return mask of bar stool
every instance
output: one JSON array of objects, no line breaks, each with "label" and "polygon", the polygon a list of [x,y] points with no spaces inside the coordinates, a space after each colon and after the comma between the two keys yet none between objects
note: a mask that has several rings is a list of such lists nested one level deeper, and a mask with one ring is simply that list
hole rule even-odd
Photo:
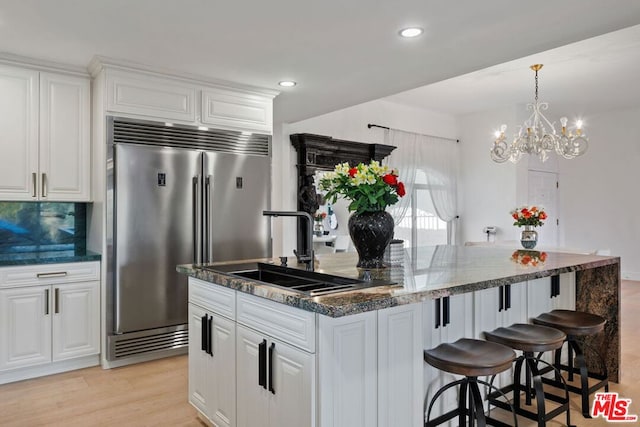
[{"label": "bar stool", "polygon": [[[538,427],[545,427],[547,421],[564,412],[566,413],[566,425],[571,426],[570,420],[569,395],[565,384],[565,398],[549,394],[545,394],[542,385],[542,379],[538,366],[540,362],[558,371],[554,366],[539,358],[544,352],[557,350],[561,348],[566,338],[566,334],[560,330],[544,326],[527,324],[514,324],[508,327],[501,327],[489,332],[484,332],[485,337],[488,341],[502,344],[523,353],[516,359],[513,383],[500,389],[505,394],[513,391],[513,407],[516,413],[533,420],[538,420]],[[531,380],[533,380],[533,389],[535,393],[537,408],[536,412],[523,408],[521,404],[520,394],[524,391],[526,405],[531,405]],[[495,406],[508,410],[510,405],[498,399],[498,393],[492,391],[488,398],[489,402]],[[561,405],[546,413],[545,396],[550,399],[555,401]],[[523,363],[526,363],[525,387],[521,385],[521,372]],[[538,356],[533,355],[537,352]]]},{"label": "bar stool", "polygon": [[[473,420],[477,421],[479,427],[485,427],[487,424],[500,427],[508,427],[512,426],[484,415],[483,401],[478,384],[482,384],[494,389],[490,384],[477,378],[479,376],[491,376],[509,369],[516,357],[515,352],[510,348],[500,344],[480,340],[463,338],[451,343],[443,343],[432,349],[424,351],[424,359],[426,363],[439,369],[453,374],[464,375],[462,379],[452,382],[439,389],[429,403],[425,427],[437,426],[453,418],[458,415],[460,427],[465,424],[465,417],[469,415],[469,425],[473,425]],[[430,416],[433,405],[440,395],[448,389],[460,384],[458,407],[442,415],[431,421]],[[517,426],[516,414],[512,410],[514,419],[513,425]],[[469,409],[466,405],[468,399]]]},{"label": "bar stool", "polygon": [[[568,371],[568,381],[573,381],[573,373],[579,373],[581,384],[579,388],[568,383],[567,390],[581,395],[582,415],[586,418],[590,418],[589,395],[603,387],[608,393],[608,374],[606,364],[600,352],[596,351],[603,369],[603,374],[588,371],[582,346],[580,344],[579,339],[602,332],[606,323],[606,319],[590,313],[568,310],[554,310],[544,313],[533,319],[533,323],[558,329],[562,331],[567,335],[568,351],[568,365],[561,364],[561,348],[555,351],[555,364],[557,369]],[[556,374],[556,379],[543,378],[543,382],[558,387],[560,383]],[[598,381],[593,385],[589,386],[589,377]],[[574,367],[574,353],[577,367]]]}]

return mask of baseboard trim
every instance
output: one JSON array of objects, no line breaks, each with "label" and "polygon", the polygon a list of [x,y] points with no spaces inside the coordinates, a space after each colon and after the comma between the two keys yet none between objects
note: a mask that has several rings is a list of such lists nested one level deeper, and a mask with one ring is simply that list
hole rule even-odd
[{"label": "baseboard trim", "polygon": [[56,362],[52,362],[40,365],[18,368],[0,372],[0,384],[4,384],[49,375],[100,365],[99,354],[95,355],[87,356]]}]

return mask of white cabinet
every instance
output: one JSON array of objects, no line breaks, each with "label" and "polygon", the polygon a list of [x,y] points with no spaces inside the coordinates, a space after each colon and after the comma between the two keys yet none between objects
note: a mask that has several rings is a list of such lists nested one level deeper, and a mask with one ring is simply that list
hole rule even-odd
[{"label": "white cabinet", "polygon": [[575,272],[548,277],[527,281],[527,298],[528,302],[527,307],[527,315],[529,320],[536,317],[541,314],[556,309],[562,309],[575,310]]},{"label": "white cabinet", "polygon": [[0,121],[0,200],[33,200],[37,198],[38,166],[38,120],[39,108],[38,91],[39,83],[37,71],[27,70],[15,67],[0,65]]},{"label": "white cabinet", "polygon": [[138,70],[130,70],[114,69],[106,66],[106,113],[130,115],[142,118],[202,126],[228,130],[256,132],[267,134],[272,134],[273,99],[277,91],[225,87],[221,86],[209,86],[202,82]]},{"label": "white cabinet", "polygon": [[16,67],[0,65],[0,124],[0,200],[90,201],[90,81],[86,77],[38,71]]},{"label": "white cabinet", "polygon": [[207,419],[217,426],[233,427],[239,426],[315,427],[315,380],[316,376],[315,349],[315,314],[246,294],[238,294],[233,290],[190,278],[189,283],[189,400]]},{"label": "white cabinet", "polygon": [[231,320],[218,315],[208,313],[205,309],[189,303],[189,399],[191,403],[216,425],[220,427],[228,427],[235,426],[236,414],[236,363],[235,359],[236,353],[235,343],[236,337],[235,323]]},{"label": "white cabinet", "polygon": [[[424,349],[431,349],[442,343],[450,343],[464,337],[472,337],[473,307],[473,294],[459,294],[426,301],[422,303],[423,309],[422,331],[423,335],[422,340]],[[452,374],[442,371],[423,362],[423,376],[424,382],[422,396],[426,398],[426,406],[430,402],[436,392],[445,385],[460,378]],[[457,396],[454,392],[444,394],[436,401],[431,413],[431,419],[451,410],[457,406]],[[425,406],[425,415],[428,408]],[[454,425],[453,421],[448,425]]]},{"label": "white cabinet", "polygon": [[0,289],[0,371],[51,362],[51,339],[50,286],[34,286],[25,288],[5,289]]},{"label": "white cabinet", "polygon": [[[0,383],[97,364],[97,356],[100,351],[100,305],[99,262],[32,266],[26,267],[9,267],[0,269]],[[80,264],[89,264],[84,269]],[[78,360],[78,364],[69,363]]]},{"label": "white cabinet", "polygon": [[266,426],[273,427],[294,427],[315,426],[314,409],[314,386],[315,356],[239,324],[237,330],[237,399],[238,427]]},{"label": "white cabinet", "polygon": [[258,132],[271,134],[272,130],[272,99],[254,94],[240,93],[218,89],[202,90],[202,118],[201,116],[202,123],[209,124],[215,127],[242,130],[249,130]]}]

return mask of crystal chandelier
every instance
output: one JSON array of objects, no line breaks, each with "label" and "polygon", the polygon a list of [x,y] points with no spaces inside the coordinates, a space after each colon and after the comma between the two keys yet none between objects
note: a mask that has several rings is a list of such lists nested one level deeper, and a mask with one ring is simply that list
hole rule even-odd
[{"label": "crystal chandelier", "polygon": [[536,64],[530,67],[535,73],[535,102],[526,105],[528,110],[533,112],[520,128],[510,144],[506,141],[505,132],[507,127],[504,123],[499,130],[495,132],[495,140],[490,153],[493,161],[500,163],[509,160],[514,163],[518,162],[524,153],[537,155],[544,163],[548,158],[548,153],[553,150],[559,155],[567,159],[571,159],[585,153],[588,147],[588,138],[582,133],[582,120],[575,121],[575,128],[573,132],[567,128],[567,117],[560,118],[561,128],[560,134],[557,133],[553,123],[546,118],[541,111],[548,110],[548,103],[538,101],[538,72],[544,65]]}]

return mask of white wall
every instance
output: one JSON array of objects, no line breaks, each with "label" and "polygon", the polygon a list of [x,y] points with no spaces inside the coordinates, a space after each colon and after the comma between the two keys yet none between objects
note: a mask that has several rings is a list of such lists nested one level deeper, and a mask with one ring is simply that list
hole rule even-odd
[{"label": "white wall", "polygon": [[640,281],[640,193],[639,189],[640,177],[640,107],[638,108],[612,111],[590,116],[585,124],[590,141],[588,152],[579,158],[560,161],[560,204],[566,246],[609,249],[612,255],[621,256],[622,277]]},{"label": "white wall", "polygon": [[495,138],[493,133],[503,123],[508,125],[508,132],[513,131],[516,117],[515,109],[511,108],[471,114],[458,117],[458,123],[461,142],[461,169],[458,189],[459,221],[459,244],[468,241],[486,241],[486,235],[482,233],[484,226],[498,226],[496,240],[518,240],[518,230],[514,227],[509,212],[520,203],[517,196],[517,181],[522,179],[519,171],[523,168],[508,162],[497,164],[490,159],[491,145]]},{"label": "white wall", "polygon": [[[295,133],[312,133],[330,136],[334,138],[367,143],[384,143],[384,130],[376,128],[368,129],[367,124],[371,123],[412,132],[455,138],[458,134],[453,116],[400,105],[384,100],[376,100],[298,122],[282,125],[282,132],[277,141],[274,133],[274,165],[278,155],[282,167],[278,170],[274,170],[274,174],[281,174],[282,188],[274,188],[273,205],[274,209],[296,210],[296,174],[295,163],[296,155],[288,136]],[[290,254],[295,246],[295,220],[289,220],[282,230],[282,241],[276,238],[278,234],[274,224],[274,255]],[[335,210],[338,215],[339,226],[337,233],[348,234],[346,227],[348,216],[346,209],[346,204],[343,200],[337,204]],[[272,181],[277,182],[278,178],[274,176]],[[285,219],[277,219],[283,223]]]}]

